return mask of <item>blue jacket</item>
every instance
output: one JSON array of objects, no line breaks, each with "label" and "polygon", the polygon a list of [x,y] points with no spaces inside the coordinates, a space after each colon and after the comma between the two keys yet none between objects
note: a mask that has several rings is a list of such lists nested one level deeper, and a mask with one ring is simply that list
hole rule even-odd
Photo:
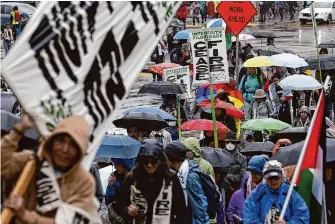
[{"label": "blue jacket", "polygon": [[[254,190],[252,192],[246,200],[244,204],[243,217],[243,224],[257,224],[264,223],[267,215],[273,205],[275,205],[280,212],[283,206],[289,187],[286,183],[282,183],[281,187],[277,190],[273,190],[268,187],[267,184],[261,184]],[[284,218],[287,224],[309,224],[310,222],[309,210],[301,196],[294,190],[293,190],[289,205],[286,211]]]},{"label": "blue jacket", "polygon": [[[243,99],[249,103],[253,100],[253,98],[254,94],[257,89],[263,89],[264,87],[263,79],[260,76],[258,79],[256,74],[254,75],[244,75],[241,80],[239,86],[238,90],[243,93]],[[246,80],[244,86],[243,85],[245,78]],[[259,82],[258,80],[259,78]]]},{"label": "blue jacket", "polygon": [[202,186],[200,176],[197,174],[201,172],[199,166],[196,162],[190,160],[189,163],[189,170],[186,187],[188,198],[188,203],[192,210],[192,224],[209,224],[209,217],[207,213],[207,199],[205,195],[204,194]]}]

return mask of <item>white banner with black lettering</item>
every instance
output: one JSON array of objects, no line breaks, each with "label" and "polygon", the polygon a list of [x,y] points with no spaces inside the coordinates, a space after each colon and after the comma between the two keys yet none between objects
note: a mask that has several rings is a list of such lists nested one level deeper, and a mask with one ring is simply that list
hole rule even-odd
[{"label": "white banner with black lettering", "polygon": [[1,73],[26,111],[36,119],[37,127],[42,135],[47,136],[52,132],[59,121],[72,115],[83,115],[88,122],[91,133],[88,154],[83,161],[84,168],[88,169],[92,162],[108,127],[139,73],[167,28],[180,4],[179,2],[146,2],[115,1],[87,2],[82,1],[66,2],[47,1],[40,4],[16,43],[3,62]]},{"label": "white banner with black lettering", "polygon": [[188,66],[184,66],[182,67],[178,67],[165,70],[164,79],[165,77],[166,81],[169,81],[173,83],[182,84],[185,89],[189,97],[191,97],[191,96],[190,75]]},{"label": "white banner with black lettering", "polygon": [[58,224],[101,224],[101,220],[97,215],[96,217],[84,211],[84,210],[77,207],[72,206],[66,203],[61,203],[57,211],[55,219],[55,223]]},{"label": "white banner with black lettering", "polygon": [[193,82],[192,86],[198,86],[208,84],[210,83],[210,78],[212,79],[212,83],[229,83],[229,74],[227,58],[226,45],[225,32],[224,28],[209,28],[207,29],[202,29],[192,30],[191,35],[191,42],[193,62],[194,69]]}]

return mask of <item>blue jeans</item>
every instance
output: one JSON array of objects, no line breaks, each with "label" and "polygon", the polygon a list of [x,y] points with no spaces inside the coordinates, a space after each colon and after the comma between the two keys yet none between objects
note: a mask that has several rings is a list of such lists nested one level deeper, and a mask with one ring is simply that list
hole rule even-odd
[{"label": "blue jeans", "polygon": [[5,52],[5,54],[6,56],[9,51],[11,47],[11,41],[9,40],[4,40],[3,45],[4,43]]}]

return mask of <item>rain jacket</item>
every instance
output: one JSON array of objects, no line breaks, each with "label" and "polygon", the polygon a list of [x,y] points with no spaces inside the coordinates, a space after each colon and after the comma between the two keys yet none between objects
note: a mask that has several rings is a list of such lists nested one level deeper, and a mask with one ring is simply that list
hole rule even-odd
[{"label": "rain jacket", "polygon": [[[243,217],[243,223],[252,224],[256,224],[265,223],[266,217],[274,204],[280,213],[283,206],[289,187],[287,184],[283,183],[278,190],[273,190],[268,187],[267,184],[262,184],[257,187],[249,196],[246,200],[244,204]],[[284,219],[287,224],[309,224],[309,210],[301,196],[294,190],[293,190],[289,205],[285,214]]]},{"label": "rain jacket", "polygon": [[[249,103],[253,100],[253,97],[257,89],[263,89],[264,87],[263,79],[260,77],[258,78],[256,74],[254,75],[249,75],[249,74],[242,77],[238,90],[243,93],[243,99]],[[245,78],[247,80],[244,82]],[[260,79],[260,83],[259,81]],[[244,87],[243,85],[244,83]]]},{"label": "rain jacket", "polygon": [[236,163],[229,166],[227,170],[228,175],[227,173],[226,180],[227,178],[230,182],[237,183],[241,184],[240,183],[247,168],[247,161],[246,157],[241,154],[239,148],[236,146],[234,150],[231,151],[227,150],[226,151],[228,152],[235,158],[236,162]]},{"label": "rain jacket", "polygon": [[295,119],[293,123],[292,127],[309,127],[310,125],[310,120],[308,117],[307,119],[304,123],[301,119],[302,118],[297,118],[299,119]]},{"label": "rain jacket", "polygon": [[259,103],[255,100],[253,100],[250,104],[250,106],[249,106],[246,119],[261,119],[274,117],[275,113],[271,103],[269,100]]},{"label": "rain jacket", "polygon": [[229,203],[229,206],[227,210],[227,214],[229,222],[229,224],[235,224],[233,215],[235,214],[241,218],[242,220],[243,214],[243,208],[244,202],[246,198],[246,182],[247,182],[249,177],[249,173],[246,173],[243,177],[241,184],[241,189],[237,190],[239,191],[234,192]]},{"label": "rain jacket", "polygon": [[[68,134],[77,144],[80,151],[80,157],[75,165],[67,172],[57,177],[60,190],[60,196],[62,201],[75,207],[82,209],[87,212],[93,217],[98,217],[97,209],[93,202],[96,186],[94,178],[80,164],[88,148],[89,130],[87,123],[82,116],[73,116],[63,120],[60,124],[58,124],[53,132],[40,147],[42,157],[48,161],[52,166],[52,161],[49,148],[49,144],[54,137],[60,134]],[[11,131],[8,135],[4,136],[1,141],[1,177],[5,180],[15,181],[27,162],[30,158],[31,154],[27,152],[16,152],[18,149],[18,143],[21,137]],[[20,220],[16,219],[15,223],[42,224],[53,224],[56,211],[52,211],[45,214],[40,214],[35,211],[36,207],[36,175],[34,175],[30,184],[24,197],[26,212],[24,217]]]},{"label": "rain jacket", "polygon": [[209,224],[209,217],[207,213],[207,207],[208,205],[206,196],[204,194],[202,186],[200,177],[198,173],[201,172],[198,164],[193,161],[188,161],[189,163],[189,170],[186,187],[188,199],[188,202],[192,210],[192,224]]},{"label": "rain jacket", "polygon": [[214,172],[214,170],[212,166],[209,162],[202,158],[201,154],[200,153],[200,146],[199,142],[196,138],[192,137],[189,137],[183,141],[183,143],[187,149],[193,152],[194,156],[192,160],[195,161],[199,166],[202,173],[203,171],[203,173],[213,177],[213,179],[215,179]]}]

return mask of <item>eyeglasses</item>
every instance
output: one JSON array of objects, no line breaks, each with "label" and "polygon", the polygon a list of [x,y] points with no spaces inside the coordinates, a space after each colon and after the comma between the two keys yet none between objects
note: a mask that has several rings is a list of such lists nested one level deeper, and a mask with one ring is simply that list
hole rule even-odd
[{"label": "eyeglasses", "polygon": [[159,160],[157,158],[153,157],[141,157],[139,160],[141,164],[146,165],[148,165],[150,162],[152,165],[156,165],[157,164]]}]

